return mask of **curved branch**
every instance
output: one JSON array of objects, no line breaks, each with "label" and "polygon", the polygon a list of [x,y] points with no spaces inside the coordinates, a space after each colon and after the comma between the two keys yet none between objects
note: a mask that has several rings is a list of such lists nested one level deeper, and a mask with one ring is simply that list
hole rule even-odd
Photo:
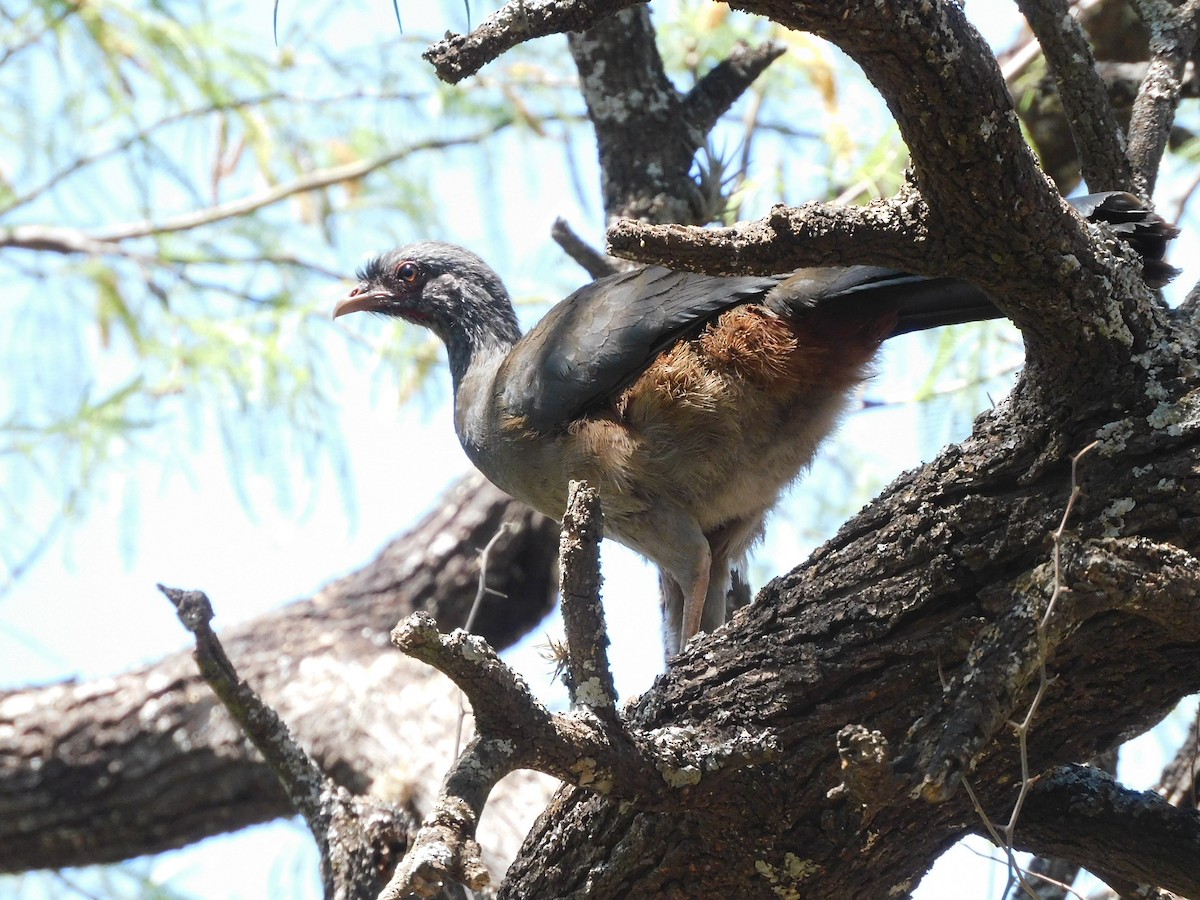
[{"label": "curved branch", "polygon": [[453,84],[475,73],[486,64],[519,44],[536,38],[569,31],[582,32],[604,18],[645,0],[608,0],[602,3],[581,3],[570,0],[511,0],[466,35],[451,35],[428,48],[422,56],[434,66],[439,78]]},{"label": "curved branch", "polygon": [[115,226],[93,232],[55,226],[23,225],[0,228],[0,246],[65,253],[104,254],[118,252],[121,243],[128,240],[190,230],[246,215],[296,195],[355,180],[417,153],[473,144],[507,127],[512,122],[508,119],[470,136],[422,141],[388,154],[315,171],[292,181],[246,197],[158,221],[147,220]]},{"label": "curved branch", "polygon": [[683,115],[701,131],[707,133],[753,83],[772,63],[786,52],[786,45],[776,41],[768,41],[752,47],[740,44],[733,49],[728,57],[708,71],[684,97]]}]

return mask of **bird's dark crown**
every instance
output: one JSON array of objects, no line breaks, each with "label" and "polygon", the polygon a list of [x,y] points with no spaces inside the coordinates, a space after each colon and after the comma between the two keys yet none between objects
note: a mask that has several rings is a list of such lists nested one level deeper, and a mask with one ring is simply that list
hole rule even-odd
[{"label": "bird's dark crown", "polygon": [[385,270],[382,254],[369,259],[365,264],[358,267],[354,276],[361,282],[373,282],[381,279]]},{"label": "bird's dark crown", "polygon": [[419,241],[396,248],[371,259],[356,272],[358,279],[364,282],[387,282],[392,278],[397,266],[406,261],[411,261],[417,264],[424,279],[429,280],[444,275],[449,275],[466,282],[479,285],[491,296],[508,300],[508,294],[496,272],[474,253],[456,245],[435,241]]}]

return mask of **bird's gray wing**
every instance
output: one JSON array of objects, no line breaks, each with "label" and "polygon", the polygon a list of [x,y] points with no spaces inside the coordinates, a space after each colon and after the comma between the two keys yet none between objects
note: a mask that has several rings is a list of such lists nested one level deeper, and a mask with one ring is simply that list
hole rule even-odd
[{"label": "bird's gray wing", "polygon": [[542,433],[558,431],[589,410],[615,396],[637,378],[664,349],[699,328],[700,324],[727,308],[762,298],[780,279],[772,277],[715,277],[650,267],[604,277],[576,291],[556,306],[516,345],[506,359],[497,384],[507,415],[523,417],[525,426]]},{"label": "bird's gray wing", "polygon": [[[533,330],[515,346],[503,365],[497,385],[507,414],[524,418],[526,426],[542,433],[557,431],[630,385],[648,366],[656,355],[723,310],[745,302],[762,302],[781,315],[795,317],[813,309],[854,316],[895,310],[898,319],[892,334],[996,317],[1001,314],[983,292],[963,280],[941,277],[924,277],[872,266],[810,268],[775,277],[714,277],[650,267],[612,275],[582,287],[552,309]],[[1109,192],[1069,200],[1084,217],[1106,223],[1143,255],[1148,283],[1162,284],[1176,271],[1161,261],[1167,242],[1178,232],[1129,193]]]}]

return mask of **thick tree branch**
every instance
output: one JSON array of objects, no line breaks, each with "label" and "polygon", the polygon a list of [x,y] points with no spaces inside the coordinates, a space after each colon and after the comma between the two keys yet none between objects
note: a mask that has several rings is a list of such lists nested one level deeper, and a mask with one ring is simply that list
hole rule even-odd
[{"label": "thick tree branch", "polygon": [[1134,189],[1133,171],[1125,152],[1124,134],[1116,117],[1105,86],[1097,72],[1092,50],[1078,21],[1071,13],[1068,0],[1019,0],[1019,6],[1034,33],[1057,80],[1059,94],[1074,140],[1084,178],[1092,191],[1120,190],[1129,191]]},{"label": "thick tree branch", "polygon": [[1020,848],[1076,861],[1105,880],[1159,886],[1185,897],[1200,896],[1200,870],[1195,863],[1200,856],[1200,811],[1172,806],[1153,792],[1138,792],[1120,786],[1112,777],[1093,767],[1070,765],[1048,772],[1036,781],[1028,797],[1016,840]]},{"label": "thick tree branch", "polygon": [[628,220],[617,222],[607,231],[610,251],[640,262],[663,264],[669,262],[679,268],[713,274],[774,274],[808,266],[859,264],[890,266],[910,271],[933,270],[939,266],[920,237],[927,232],[929,211],[921,199],[909,193],[891,200],[878,200],[860,208],[811,202],[799,207],[776,206],[764,219],[727,228],[703,229],[674,224],[654,225]]},{"label": "thick tree branch", "polygon": [[[827,213],[807,206],[798,227],[781,210],[743,235],[723,233],[699,240],[725,242],[724,251],[735,257],[762,253],[780,228],[790,241],[812,239],[815,249],[775,255],[774,272],[799,264],[874,263],[898,266],[918,273],[962,277],[987,290],[1024,333],[1035,371],[1054,371],[1053,380],[1080,375],[1079,348],[1100,339],[1128,346],[1147,330],[1146,317],[1157,315],[1148,302],[1133,311],[1116,311],[1110,301],[1118,264],[1050,190],[1019,130],[1007,91],[991,52],[954,3],[920,4],[899,0],[801,5],[765,0],[734,5],[764,14],[789,27],[814,32],[834,42],[855,59],[884,96],[911,151],[915,192],[903,195],[892,207],[914,205],[918,212],[891,236],[857,232],[849,223],[825,230]],[[679,254],[696,258],[698,249],[676,232],[657,236],[663,256]],[[630,247],[648,239],[643,231],[620,224],[610,239],[613,246]],[[1113,365],[1124,351],[1115,347],[1087,356],[1099,365]],[[719,268],[716,251],[707,257],[713,269]],[[802,223],[809,215],[817,218],[811,227]],[[1090,316],[1105,325],[1087,324]]]},{"label": "thick tree branch", "polygon": [[1147,196],[1153,195],[1159,167],[1175,116],[1186,64],[1194,51],[1200,26],[1200,1],[1188,0],[1178,7],[1161,0],[1136,0],[1134,5],[1150,32],[1150,61],[1149,70],[1134,106],[1130,126],[1129,154],[1141,193]]},{"label": "thick tree branch", "polygon": [[604,18],[638,3],[640,0],[609,0],[603,3],[581,3],[558,0],[512,0],[488,17],[468,35],[451,35],[427,49],[423,55],[434,67],[439,77],[448,83],[456,83],[472,74],[513,47],[531,39],[569,31],[578,32],[585,30]]}]

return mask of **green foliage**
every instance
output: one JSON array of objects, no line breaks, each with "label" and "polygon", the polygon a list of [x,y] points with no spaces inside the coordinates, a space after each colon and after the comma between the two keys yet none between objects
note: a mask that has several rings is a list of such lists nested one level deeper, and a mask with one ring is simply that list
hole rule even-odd
[{"label": "green foliage", "polygon": [[[307,500],[293,478],[329,463],[344,472],[330,357],[390,367],[414,349],[427,360],[424,343],[388,339],[388,352],[329,327],[328,311],[360,255],[408,235],[437,230],[430,170],[453,145],[478,154],[484,140],[513,121],[504,84],[466,90],[437,84],[418,54],[428,39],[361,27],[373,5],[326,3],[287,11],[274,47],[269,14],[239,3],[214,0],[182,5],[132,0],[40,1],[0,23],[0,85],[8,101],[0,112],[0,272],[6,286],[0,353],[6,361],[0,398],[0,561],[14,578],[55,526],[105,495],[110,478],[149,464],[186,467],[189,453],[215,435],[223,444],[236,485],[257,474],[275,481],[275,501],[288,509]],[[558,103],[525,111],[526,134],[561,112]],[[344,33],[362,35],[361,45],[334,39]],[[430,104],[450,111],[452,119],[429,115]]]}]

